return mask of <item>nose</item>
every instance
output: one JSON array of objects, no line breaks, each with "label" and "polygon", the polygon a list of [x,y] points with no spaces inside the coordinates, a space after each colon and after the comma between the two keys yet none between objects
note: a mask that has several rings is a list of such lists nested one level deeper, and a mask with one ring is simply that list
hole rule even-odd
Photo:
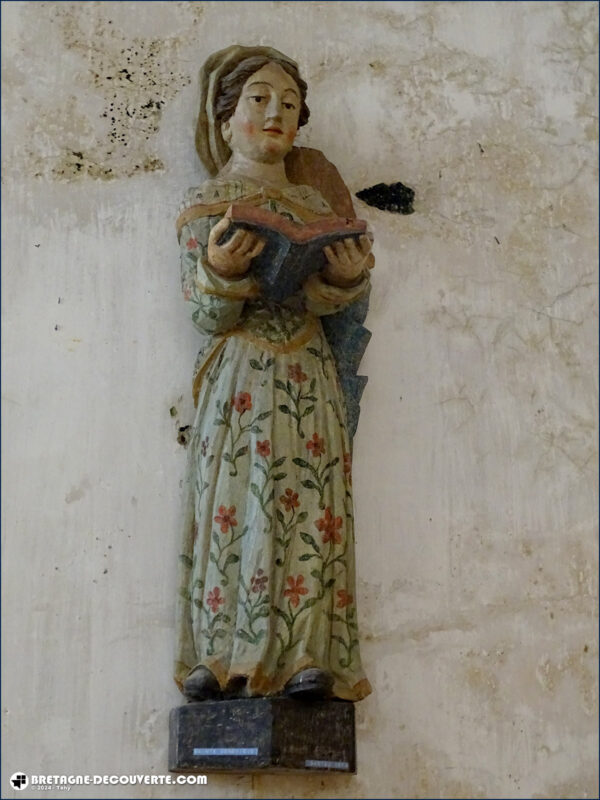
[{"label": "nose", "polygon": [[277,93],[273,92],[270,96],[266,109],[266,119],[272,120],[281,121],[282,113],[282,102]]}]

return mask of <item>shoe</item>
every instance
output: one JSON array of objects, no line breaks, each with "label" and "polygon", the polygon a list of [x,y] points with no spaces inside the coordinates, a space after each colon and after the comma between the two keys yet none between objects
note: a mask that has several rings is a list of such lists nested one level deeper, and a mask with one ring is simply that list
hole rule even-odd
[{"label": "shoe", "polygon": [[289,680],[284,689],[284,695],[298,699],[326,699],[330,697],[332,693],[333,683],[333,676],[325,671],[318,668],[309,668],[299,672]]},{"label": "shoe", "polygon": [[220,697],[221,693],[218,681],[212,672],[206,666],[198,666],[188,675],[183,684],[183,693],[189,700],[198,701],[209,699],[215,699]]}]

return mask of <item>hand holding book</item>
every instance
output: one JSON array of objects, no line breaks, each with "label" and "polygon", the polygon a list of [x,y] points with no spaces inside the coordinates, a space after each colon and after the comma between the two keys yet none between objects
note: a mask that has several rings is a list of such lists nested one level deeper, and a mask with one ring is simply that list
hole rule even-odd
[{"label": "hand holding book", "polygon": [[349,288],[360,283],[364,275],[365,267],[373,265],[373,258],[369,258],[371,249],[371,241],[367,235],[363,234],[358,239],[349,237],[332,243],[324,248],[324,252],[327,259],[327,263],[323,271],[323,277],[328,283],[343,288]]},{"label": "hand holding book", "polygon": [[224,277],[241,278],[250,267],[260,285],[263,295],[279,303],[297,292],[311,274],[322,270],[325,281],[342,288],[359,284],[370,257],[370,238],[366,233],[366,224],[364,220],[330,217],[300,225],[280,214],[258,207],[242,204],[233,204],[228,210],[224,219],[214,227],[209,238],[208,260],[213,269]]},{"label": "hand holding book", "polygon": [[231,224],[231,220],[225,216],[211,230],[208,241],[207,255],[210,266],[222,277],[233,280],[242,278],[249,268],[253,258],[261,253],[265,245],[265,240],[257,236],[253,232],[239,228],[225,241],[219,244],[219,240],[225,235]]}]

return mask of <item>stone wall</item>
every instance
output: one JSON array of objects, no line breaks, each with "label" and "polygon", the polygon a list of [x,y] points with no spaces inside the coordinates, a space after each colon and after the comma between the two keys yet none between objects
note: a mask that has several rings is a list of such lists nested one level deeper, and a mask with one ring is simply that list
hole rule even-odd
[{"label": "stone wall", "polygon": [[361,370],[370,376],[354,451],[359,608],[365,666],[375,693],[357,706],[359,776],[209,776],[209,787],[79,787],[70,797],[309,797],[597,797],[597,347],[597,4],[592,2],[13,2],[1,4],[4,82],[2,310],[3,322],[4,745],[2,797],[38,797],[38,791],[13,792],[7,780],[15,770],[43,774],[165,774],[168,712],[181,698],[170,677],[184,450],[177,442],[178,428],[191,422],[191,373],[198,342],[182,306],[174,222],[182,192],[206,178],[193,147],[198,68],[208,53],[232,43],[269,44],[296,57],[308,79],[311,120],[298,143],[320,148],[337,165],[353,193],[380,181],[402,181],[416,190],[415,214],[401,217],[355,202],[375,233],[377,264],[368,325],[374,334]]}]

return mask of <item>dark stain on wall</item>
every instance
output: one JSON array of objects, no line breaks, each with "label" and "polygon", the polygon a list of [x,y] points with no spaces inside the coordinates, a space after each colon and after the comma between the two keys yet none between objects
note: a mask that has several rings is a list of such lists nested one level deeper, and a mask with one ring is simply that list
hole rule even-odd
[{"label": "dark stain on wall", "polygon": [[[47,106],[37,111],[31,141],[40,130],[51,142],[52,154],[29,151],[28,160],[35,176],[67,181],[95,178],[108,180],[163,170],[164,164],[154,148],[154,140],[159,130],[164,109],[183,87],[190,83],[190,76],[179,69],[181,40],[176,36],[161,38],[141,37],[127,38],[106,14],[111,11],[95,4],[58,4],[47,8],[49,35],[60,36],[66,50],[75,54],[82,68],[73,74],[73,93],[63,107]],[[51,78],[58,81],[62,71]],[[102,101],[98,114],[98,95]]]}]

